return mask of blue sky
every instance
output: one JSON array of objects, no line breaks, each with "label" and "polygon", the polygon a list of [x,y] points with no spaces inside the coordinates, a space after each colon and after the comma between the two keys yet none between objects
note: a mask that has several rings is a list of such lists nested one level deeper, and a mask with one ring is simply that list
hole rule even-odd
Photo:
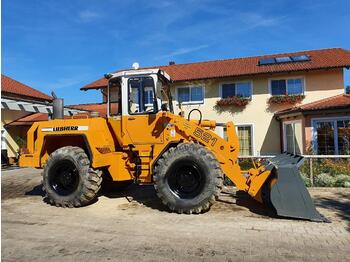
[{"label": "blue sky", "polygon": [[[132,63],[136,61],[142,66],[167,64],[170,60],[181,63],[303,50],[334,47],[342,47],[350,50],[350,1],[310,1],[274,1],[182,0],[176,1],[96,0],[2,0],[2,73],[49,94],[52,89],[59,96],[64,98],[66,104],[101,102],[101,95],[96,91],[81,92],[78,88],[101,77],[105,73],[131,67]],[[350,85],[349,71],[346,75],[346,84]]]}]

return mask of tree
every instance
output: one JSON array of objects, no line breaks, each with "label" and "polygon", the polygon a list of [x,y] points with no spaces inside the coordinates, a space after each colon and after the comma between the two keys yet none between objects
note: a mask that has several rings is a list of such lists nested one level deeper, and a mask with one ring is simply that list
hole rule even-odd
[{"label": "tree", "polygon": [[346,94],[350,94],[350,85],[348,86],[346,86],[345,91]]}]

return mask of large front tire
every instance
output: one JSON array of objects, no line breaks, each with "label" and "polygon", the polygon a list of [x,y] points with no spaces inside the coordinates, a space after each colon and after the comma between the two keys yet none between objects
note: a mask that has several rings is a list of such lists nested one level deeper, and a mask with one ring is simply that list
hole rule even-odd
[{"label": "large front tire", "polygon": [[154,174],[153,178],[155,183],[155,189],[158,196],[162,201],[166,205],[173,211],[180,213],[199,213],[207,211],[217,198],[222,188],[223,180],[223,175],[219,163],[211,152],[201,145],[193,143],[184,143],[177,146],[178,147],[171,148],[158,160],[154,170]]},{"label": "large front tire", "polygon": [[86,154],[82,148],[76,147],[68,146],[57,149],[50,155],[46,163],[42,174],[43,180],[43,189],[45,193],[45,198],[50,204],[61,207],[80,207],[91,203],[96,198],[97,194],[101,187],[102,179],[102,171],[96,170],[90,168],[90,162]]}]

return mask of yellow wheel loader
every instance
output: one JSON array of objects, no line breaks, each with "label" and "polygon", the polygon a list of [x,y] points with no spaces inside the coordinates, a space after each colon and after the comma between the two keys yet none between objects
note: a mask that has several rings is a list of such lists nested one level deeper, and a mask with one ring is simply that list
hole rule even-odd
[{"label": "yellow wheel loader", "polygon": [[101,187],[102,179],[107,176],[114,181],[133,181],[139,184],[153,184],[156,192],[161,200],[170,210],[180,213],[201,213],[209,210],[222,189],[224,175],[228,177],[239,190],[247,192],[250,196],[272,208],[280,216],[292,217],[317,221],[323,221],[323,217],[316,211],[312,200],[302,181],[298,169],[303,157],[283,154],[256,164],[254,168],[245,171],[241,169],[238,163],[239,145],[233,122],[226,123],[227,139],[218,136],[214,131],[218,124],[211,120],[191,120],[189,115],[187,120],[182,113],[175,115],[170,90],[171,79],[167,73],[158,69],[134,69],[106,75],[108,80],[107,97],[107,118],[92,116],[64,118],[62,101],[54,102],[53,120],[34,123],[27,134],[27,146],[20,158],[20,166],[43,168],[43,187],[48,201],[54,205],[64,207],[79,207],[92,203]]}]

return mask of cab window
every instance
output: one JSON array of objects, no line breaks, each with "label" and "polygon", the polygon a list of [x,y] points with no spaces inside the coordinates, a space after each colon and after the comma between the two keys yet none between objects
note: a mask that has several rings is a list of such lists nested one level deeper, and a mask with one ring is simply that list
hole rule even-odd
[{"label": "cab window", "polygon": [[154,84],[153,78],[149,77],[136,77],[128,79],[129,99],[129,113],[132,114],[153,113],[157,111],[157,107],[154,89],[155,89]]},{"label": "cab window", "polygon": [[111,83],[109,91],[109,108],[110,116],[116,116],[121,115],[121,89],[119,83]]}]

